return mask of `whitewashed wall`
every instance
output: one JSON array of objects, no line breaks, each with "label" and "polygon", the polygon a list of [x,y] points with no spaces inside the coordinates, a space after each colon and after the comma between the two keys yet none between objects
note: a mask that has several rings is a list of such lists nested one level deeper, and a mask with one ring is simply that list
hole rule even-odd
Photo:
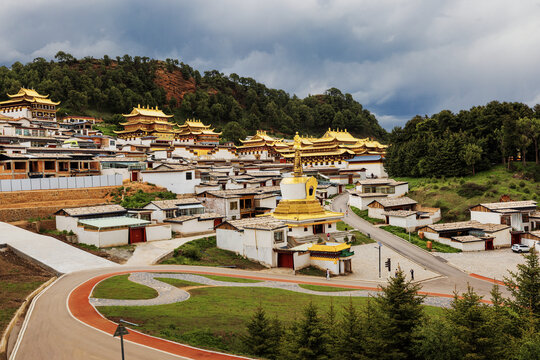
[{"label": "whitewashed wall", "polygon": [[44,178],[22,179],[14,179],[0,180],[0,192],[20,191],[39,190],[61,189],[84,188],[115,186],[121,186],[123,180],[122,175],[116,174],[114,175],[86,176],[80,177],[62,177]]},{"label": "whitewashed wall", "polygon": [[470,211],[470,214],[471,220],[475,220],[481,223],[486,224],[500,224],[501,222],[501,214],[499,213],[490,212]]},{"label": "whitewashed wall", "polygon": [[510,247],[511,245],[511,239],[510,228],[508,228],[503,230],[491,233],[490,235],[494,237],[493,244],[495,248],[502,247]]},{"label": "whitewashed wall", "polygon": [[293,254],[294,268],[296,270],[302,269],[309,266],[310,266],[311,262],[310,260],[310,256],[309,252],[303,253],[303,254],[296,252]]},{"label": "whitewashed wall", "polygon": [[192,174],[192,180],[186,180],[186,171],[158,172],[153,172],[149,171],[140,173],[142,181],[152,183],[158,186],[164,187],[177,194],[195,194],[195,186],[200,184],[200,178],[195,178],[195,170],[189,170]]},{"label": "whitewashed wall", "polygon": [[385,210],[382,208],[378,208],[368,207],[368,216],[372,218],[380,219],[385,220],[385,216],[382,214]]},{"label": "whitewashed wall", "polygon": [[77,227],[78,219],[73,217],[68,216],[57,215],[55,218],[56,225],[56,229],[60,231],[70,231],[70,230],[75,232],[75,230]]},{"label": "whitewashed wall", "polygon": [[243,239],[244,235],[243,232],[240,232],[233,230],[218,228],[216,231],[216,241],[217,247],[226,250],[232,251],[238,254],[243,254]]},{"label": "whitewashed wall", "polygon": [[147,241],[168,240],[172,238],[172,232],[170,224],[161,224],[157,225],[150,225],[145,227]]},{"label": "whitewashed wall", "polygon": [[102,169],[101,171],[102,175],[115,175],[117,174],[122,176],[122,180],[131,180],[131,175],[130,171],[126,168],[110,168],[106,169]]},{"label": "whitewashed wall", "polygon": [[340,271],[339,261],[332,261],[322,260],[311,258],[310,261],[312,266],[316,267],[322,270],[326,271],[326,269],[329,269],[330,273],[334,275],[339,275]]}]

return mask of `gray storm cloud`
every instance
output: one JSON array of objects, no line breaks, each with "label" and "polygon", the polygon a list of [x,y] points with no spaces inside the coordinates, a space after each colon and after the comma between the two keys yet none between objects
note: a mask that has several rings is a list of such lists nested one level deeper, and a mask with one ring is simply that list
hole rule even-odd
[{"label": "gray storm cloud", "polygon": [[263,1],[255,0],[233,1],[84,1],[31,0],[22,2],[7,0],[0,15],[0,29],[4,35],[0,41],[0,63],[8,66],[16,61],[27,62],[39,56],[50,59],[61,49],[78,57],[129,54],[163,59],[169,57],[178,58],[202,71],[213,69],[255,78],[270,87],[279,88],[302,97],[336,87],[351,94],[367,108],[377,114],[381,124],[387,128],[402,123],[415,114],[428,114],[445,109],[456,111],[493,100],[526,102],[532,105],[540,100],[540,71],[537,65],[540,55],[540,8],[534,1],[429,1]]}]

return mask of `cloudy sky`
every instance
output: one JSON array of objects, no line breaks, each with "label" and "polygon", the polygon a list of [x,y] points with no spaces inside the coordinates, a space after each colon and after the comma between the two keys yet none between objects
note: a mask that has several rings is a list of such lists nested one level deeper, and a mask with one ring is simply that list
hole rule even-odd
[{"label": "cloudy sky", "polygon": [[447,1],[427,0],[339,0],[333,1],[317,0],[134,0],[69,0],[4,0],[0,17],[0,63],[9,66],[15,61],[28,62],[37,57],[52,59],[60,49],[77,57],[131,54],[161,59],[177,58],[201,71],[212,69],[254,78],[270,87],[283,89],[302,97],[336,87],[348,93],[377,115],[381,125],[388,129],[402,124],[416,114],[430,114],[446,109],[457,111],[494,100],[523,102],[533,105],[540,101],[540,5],[538,1],[460,0]]}]

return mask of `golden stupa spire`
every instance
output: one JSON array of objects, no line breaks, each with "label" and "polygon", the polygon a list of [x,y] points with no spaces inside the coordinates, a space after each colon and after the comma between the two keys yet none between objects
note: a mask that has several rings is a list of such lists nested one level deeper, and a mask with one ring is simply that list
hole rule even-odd
[{"label": "golden stupa spire", "polygon": [[296,134],[294,138],[294,144],[293,148],[295,149],[294,168],[294,177],[302,177],[303,175],[303,171],[301,157],[300,151],[301,143],[301,139],[297,131]]}]

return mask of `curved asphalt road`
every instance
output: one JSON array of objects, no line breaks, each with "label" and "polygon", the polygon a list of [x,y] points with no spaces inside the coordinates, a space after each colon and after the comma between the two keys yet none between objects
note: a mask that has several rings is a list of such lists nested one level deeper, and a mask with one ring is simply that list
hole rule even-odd
[{"label": "curved asphalt road", "polygon": [[[444,278],[434,280],[427,283],[423,284],[424,290],[427,286],[432,292],[451,293],[455,290],[461,293],[466,291],[468,284],[474,288],[475,292],[489,299],[489,295],[493,285],[492,283],[474,278],[467,273],[450,265],[440,258],[435,255],[416,246],[403,239],[375,226],[356,215],[350,208],[344,220],[350,225],[371,236],[375,240],[390,248],[427,269],[438,273],[444,276]],[[348,194],[341,194],[332,201],[332,208],[336,211],[345,211],[347,208]],[[504,295],[509,295],[503,285],[499,288]]]},{"label": "curved asphalt road", "polygon": [[[33,303],[33,310],[26,319],[18,339],[20,343],[11,354],[10,360],[66,359],[85,359],[116,360],[120,359],[120,344],[118,338],[113,338],[112,333],[104,333],[82,323],[71,315],[67,306],[67,300],[71,292],[81,284],[97,276],[111,273],[119,270],[124,271],[171,271],[201,273],[217,273],[227,276],[244,276],[254,278],[300,283],[323,283],[327,280],[314,277],[297,277],[293,275],[287,275],[267,274],[256,271],[248,271],[223,268],[190,266],[172,265],[155,265],[155,266],[111,268],[96,269],[72,273],[63,276],[38,296]],[[183,359],[181,357],[132,343],[125,342],[126,359],[130,360],[163,359]],[[374,282],[348,281],[335,278],[327,282],[332,285],[339,286],[365,287],[370,290],[376,290],[377,286]],[[214,357],[203,357],[210,360]]]}]

